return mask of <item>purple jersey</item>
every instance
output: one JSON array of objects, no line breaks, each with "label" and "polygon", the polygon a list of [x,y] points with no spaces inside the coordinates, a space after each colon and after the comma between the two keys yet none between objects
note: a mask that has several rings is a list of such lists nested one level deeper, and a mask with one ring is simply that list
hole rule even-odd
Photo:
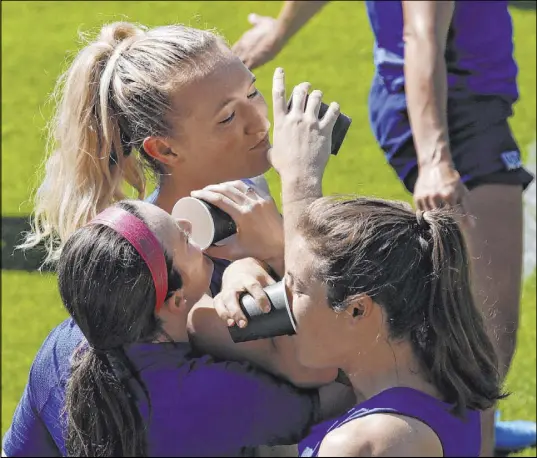
[{"label": "purple jersey", "polygon": [[395,414],[414,418],[421,421],[430,427],[437,434],[443,449],[443,456],[452,457],[475,457],[479,456],[481,444],[481,431],[480,414],[476,411],[467,410],[465,418],[457,417],[450,413],[452,406],[419,391],[409,388],[399,387],[386,390],[358,405],[339,418],[322,423],[314,427],[309,436],[299,443],[299,456],[304,457],[314,457],[318,456],[319,449],[324,438],[328,433],[349,422],[372,414]]},{"label": "purple jersey", "polygon": [[[446,45],[445,58],[447,66],[449,92],[451,97],[466,97],[470,95],[495,95],[509,97],[513,100],[518,99],[517,78],[517,67],[513,54],[513,29],[507,0],[483,1],[456,1]],[[404,53],[402,1],[366,1],[367,10],[371,26],[375,37],[374,58],[377,73],[391,93],[404,91]]]},{"label": "purple jersey", "polygon": [[[314,420],[318,398],[317,390],[299,391],[292,386],[242,363],[213,361],[209,356],[195,357],[187,343],[138,343],[126,347],[126,353],[146,387],[151,401],[151,411],[145,396],[138,396],[138,407],[147,428],[148,456],[244,456],[251,452],[249,448],[261,445],[292,444],[304,437]],[[3,448],[8,456],[65,456],[65,424],[61,421],[66,385],[70,372],[72,354],[84,339],[79,329],[69,318],[53,330],[44,342],[35,359],[21,400],[18,405],[11,425],[3,439]]]}]

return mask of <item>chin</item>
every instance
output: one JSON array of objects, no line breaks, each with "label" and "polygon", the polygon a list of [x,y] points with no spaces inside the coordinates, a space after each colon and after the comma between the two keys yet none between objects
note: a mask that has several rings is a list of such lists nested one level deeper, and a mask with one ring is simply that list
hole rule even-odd
[{"label": "chin", "polygon": [[311,352],[311,350],[305,349],[305,351],[301,351],[299,346],[297,349],[297,359],[300,365],[306,367],[313,369],[323,369],[327,366],[319,363],[321,363],[316,356],[316,355]]},{"label": "chin", "polygon": [[251,178],[263,175],[271,169],[271,165],[267,160],[263,160],[265,161],[247,162],[243,163],[241,167],[231,176],[231,175],[226,179],[219,182],[227,181],[240,180],[247,178]]},{"label": "chin", "polygon": [[267,172],[271,169],[271,165],[268,158],[268,153],[269,149],[267,149],[267,151],[261,155],[260,156],[259,160],[254,164],[252,164],[254,170],[251,176],[258,176],[263,174]]},{"label": "chin", "polygon": [[267,159],[266,163],[262,167],[258,167],[255,172],[251,175],[251,177],[263,175],[271,169],[271,164],[270,164]]}]

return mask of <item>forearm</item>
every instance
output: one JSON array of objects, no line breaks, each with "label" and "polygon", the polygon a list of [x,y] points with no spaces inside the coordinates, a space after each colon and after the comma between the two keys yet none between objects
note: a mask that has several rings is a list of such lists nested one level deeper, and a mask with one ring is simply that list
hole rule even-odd
[{"label": "forearm", "polygon": [[213,300],[206,296],[193,307],[188,316],[187,328],[190,341],[196,351],[205,354],[209,354],[218,359],[241,362],[248,362],[301,388],[310,388],[322,386],[335,380],[338,371],[332,370],[319,370],[303,367],[297,361],[294,343],[289,336],[238,343],[232,341],[227,326],[217,314],[213,306]]},{"label": "forearm", "polygon": [[451,161],[449,146],[447,115],[447,72],[443,54],[433,40],[412,36],[407,38],[405,45],[405,87],[409,117],[419,166],[436,164]]},{"label": "forearm", "polygon": [[322,177],[318,177],[314,175],[307,176],[305,174],[301,177],[288,177],[282,176],[282,202],[284,226],[284,239],[285,265],[291,271],[294,260],[288,255],[290,246],[298,235],[297,227],[301,216],[304,211],[309,205],[322,196]]},{"label": "forearm", "polygon": [[455,1],[403,1],[404,31],[405,54],[404,59],[405,87],[409,117],[420,167],[442,163],[451,162],[449,143],[447,112],[448,89],[447,84],[447,70],[444,56],[451,22],[455,6]]},{"label": "forearm", "polygon": [[327,0],[321,1],[297,1],[289,0],[284,2],[284,4],[277,19],[277,29],[282,41],[286,42],[304,26],[315,14],[321,10],[324,5],[329,2]]}]

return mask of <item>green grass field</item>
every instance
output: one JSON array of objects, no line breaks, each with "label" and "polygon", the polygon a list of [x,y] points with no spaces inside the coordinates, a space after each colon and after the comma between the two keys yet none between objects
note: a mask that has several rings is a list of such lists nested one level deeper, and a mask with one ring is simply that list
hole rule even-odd
[{"label": "green grass field", "polygon": [[[151,26],[178,22],[200,27],[214,27],[233,43],[248,26],[246,18],[249,12],[276,15],[281,2],[160,2],[156,1],[124,2],[26,2],[2,2],[2,216],[21,216],[31,212],[30,194],[37,179],[36,173],[44,155],[44,126],[51,112],[47,97],[66,61],[77,49],[77,31],[98,30],[104,22],[126,19]],[[332,161],[326,175],[325,193],[354,193],[408,200],[408,196],[385,161],[373,138],[368,122],[366,104],[372,73],[372,39],[363,4],[358,2],[333,2],[300,33],[273,63],[257,71],[259,90],[270,95],[272,71],[276,65],[285,67],[288,87],[305,80],[324,91],[325,99],[339,101],[343,111],[353,117],[353,125],[338,158]],[[28,371],[36,351],[49,331],[65,317],[53,275],[2,270],[2,435],[6,431],[27,378]],[[518,352],[506,387],[514,394],[501,406],[503,419],[536,419],[535,278],[534,273],[525,281]],[[525,154],[535,138],[536,110],[535,96],[536,78],[536,10],[512,10],[515,27],[516,57],[519,63],[521,99],[516,106],[512,127]],[[276,176],[270,172],[268,177],[276,197],[280,194]],[[521,456],[535,456],[535,448],[524,452]]]}]

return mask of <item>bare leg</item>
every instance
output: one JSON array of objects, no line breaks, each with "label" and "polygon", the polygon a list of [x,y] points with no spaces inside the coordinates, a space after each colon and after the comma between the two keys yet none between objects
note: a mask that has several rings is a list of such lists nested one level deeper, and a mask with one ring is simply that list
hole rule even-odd
[{"label": "bare leg", "polygon": [[[516,334],[518,327],[522,274],[523,245],[523,206],[521,186],[497,184],[483,184],[470,191],[469,208],[475,219],[475,227],[464,230],[473,264],[473,284],[478,306],[482,307],[486,320],[487,329],[497,349],[501,374],[504,379],[511,363],[516,348]],[[493,456],[494,440],[494,410],[483,413],[482,422],[482,456]]]}]

